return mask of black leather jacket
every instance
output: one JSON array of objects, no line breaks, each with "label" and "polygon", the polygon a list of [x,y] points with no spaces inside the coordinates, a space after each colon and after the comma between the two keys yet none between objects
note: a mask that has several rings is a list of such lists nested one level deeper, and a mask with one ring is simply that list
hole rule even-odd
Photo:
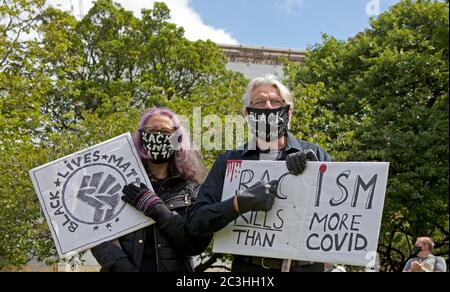
[{"label": "black leather jacket", "polygon": [[190,206],[196,198],[199,187],[197,183],[183,181],[180,177],[174,176],[163,181],[160,187],[156,192],[166,204],[172,212],[172,216],[165,220],[157,223],[149,227],[131,233],[119,238],[120,247],[111,241],[103,243],[91,249],[93,255],[102,267],[100,271],[141,271],[141,267],[144,251],[145,241],[147,237],[147,232],[154,232],[154,242],[155,252],[154,257],[156,261],[157,271],[166,271],[170,272],[181,271],[186,272],[193,271],[193,267],[190,255],[200,254],[208,245],[212,236],[195,237],[191,236],[188,230],[186,217]]}]

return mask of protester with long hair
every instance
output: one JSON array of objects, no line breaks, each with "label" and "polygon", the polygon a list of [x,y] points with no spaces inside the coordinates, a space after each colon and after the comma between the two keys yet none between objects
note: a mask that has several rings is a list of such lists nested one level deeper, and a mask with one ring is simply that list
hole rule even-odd
[{"label": "protester with long hair", "polygon": [[122,199],[154,220],[155,224],[124,236],[114,241],[106,242],[92,248],[92,252],[104,271],[120,272],[135,271],[147,272],[166,271],[170,272],[177,271],[193,271],[191,256],[202,252],[210,242],[211,236],[195,237],[191,236],[187,227],[186,217],[194,201],[205,173],[204,167],[198,151],[191,150],[188,137],[176,114],[168,109],[153,107],[142,116],[137,130],[134,135],[133,140],[151,182],[152,186],[130,184],[124,187],[122,191],[124,195]]}]

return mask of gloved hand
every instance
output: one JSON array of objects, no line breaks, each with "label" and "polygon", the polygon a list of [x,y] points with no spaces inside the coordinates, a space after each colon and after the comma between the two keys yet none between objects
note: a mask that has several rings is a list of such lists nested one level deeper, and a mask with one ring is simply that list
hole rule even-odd
[{"label": "gloved hand", "polygon": [[274,180],[266,184],[266,183],[259,181],[254,185],[247,189],[243,189],[236,191],[236,195],[238,204],[238,209],[241,214],[245,213],[249,211],[268,211],[272,208],[276,194],[277,194],[278,180]]},{"label": "gloved hand", "polygon": [[171,214],[171,212],[160,198],[153,191],[149,190],[145,184],[141,183],[139,188],[135,184],[130,184],[123,187],[122,191],[125,195],[121,197],[122,200],[128,203],[144,213],[147,216],[157,221],[163,216]]},{"label": "gloved hand", "polygon": [[286,165],[290,173],[296,175],[302,174],[306,167],[307,161],[318,161],[317,157],[313,151],[309,149],[307,149],[307,150],[289,154],[286,158]]}]

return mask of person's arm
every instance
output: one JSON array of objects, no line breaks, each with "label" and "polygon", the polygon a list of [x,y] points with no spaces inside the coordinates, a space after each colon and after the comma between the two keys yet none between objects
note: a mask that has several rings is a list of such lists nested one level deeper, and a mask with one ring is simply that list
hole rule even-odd
[{"label": "person's arm", "polygon": [[[155,221],[158,226],[173,245],[177,247],[179,251],[189,255],[198,254],[202,252],[208,245],[211,239],[211,236],[191,236],[191,235],[187,226],[187,218],[174,211],[170,210],[161,198],[153,191],[148,188],[145,184],[141,183],[139,187],[133,184],[125,185],[122,191],[125,195],[120,198],[128,203]],[[190,193],[192,199],[195,193]]]},{"label": "person's arm", "polygon": [[224,156],[220,155],[215,162],[205,181],[200,188],[197,199],[189,213],[188,219],[189,221],[188,227],[191,234],[197,236],[209,235],[225,227],[228,223],[237,218],[239,214],[234,206],[234,196],[231,198],[221,202],[222,196],[223,186],[227,162]]},{"label": "person's arm", "polygon": [[[181,215],[174,211],[169,211],[165,217],[157,221],[157,223],[160,228],[165,234],[169,241],[181,251],[182,251],[187,255],[195,255],[199,254],[205,250],[209,244],[212,238],[212,235],[200,236],[194,236],[189,232],[188,225],[187,217],[192,207],[191,205],[187,208],[185,217]],[[192,203],[194,204],[199,188],[196,188],[191,196]]]},{"label": "person's arm", "polygon": [[108,241],[91,248],[92,254],[102,268],[103,271],[116,272],[131,272],[136,271],[136,269],[127,256],[120,247],[120,246],[112,241]]},{"label": "person's arm", "polygon": [[411,272],[427,272],[428,270],[426,266],[424,266],[424,264],[416,260],[412,260],[411,262],[410,269],[406,271]]}]

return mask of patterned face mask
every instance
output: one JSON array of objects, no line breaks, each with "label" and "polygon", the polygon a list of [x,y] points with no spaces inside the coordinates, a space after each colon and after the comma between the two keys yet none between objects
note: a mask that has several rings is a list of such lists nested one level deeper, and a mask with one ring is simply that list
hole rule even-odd
[{"label": "patterned face mask", "polygon": [[274,109],[262,109],[247,107],[248,118],[250,126],[254,135],[262,140],[269,142],[276,140],[281,136],[286,135],[289,122],[289,111],[290,107],[289,105],[281,107]]},{"label": "patterned face mask", "polygon": [[160,133],[142,132],[142,142],[143,146],[151,160],[156,164],[161,164],[166,162],[171,159],[175,152],[174,146],[173,146],[171,141],[173,137],[173,134],[164,134]]}]

